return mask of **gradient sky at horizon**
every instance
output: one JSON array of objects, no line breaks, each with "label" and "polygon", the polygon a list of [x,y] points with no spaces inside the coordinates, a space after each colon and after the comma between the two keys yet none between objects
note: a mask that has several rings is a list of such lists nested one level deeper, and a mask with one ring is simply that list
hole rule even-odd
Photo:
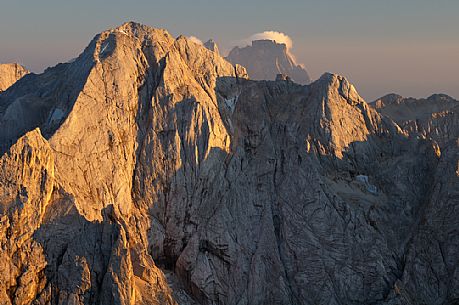
[{"label": "gradient sky at horizon", "polygon": [[459,99],[459,0],[325,0],[321,1],[297,0],[284,1],[262,0],[243,1],[203,0],[160,0],[156,1],[138,0],[125,1],[91,0],[68,1],[56,0],[17,0],[13,1],[1,0],[0,19],[0,62],[19,62],[35,72],[40,72],[45,68],[76,57],[97,33],[131,20],[155,27],[165,28],[173,35],[193,35],[203,40],[213,38],[224,51],[255,33],[271,30],[283,32],[290,36],[294,43],[292,51],[299,63],[303,63],[313,78],[317,79],[323,72],[334,72],[348,77],[365,99],[369,101],[391,92],[405,96],[426,97],[434,93],[445,93]]}]

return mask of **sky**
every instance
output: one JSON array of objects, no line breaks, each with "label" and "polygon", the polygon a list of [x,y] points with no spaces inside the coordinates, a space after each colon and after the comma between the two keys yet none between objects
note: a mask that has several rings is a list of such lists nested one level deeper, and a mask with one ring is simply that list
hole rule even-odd
[{"label": "sky", "polygon": [[75,58],[96,34],[119,25],[127,21],[134,21],[155,27],[165,28],[174,36],[180,35],[195,36],[202,40],[213,38],[224,52],[253,34],[265,31],[277,31],[287,34],[293,41],[292,52],[299,63],[303,63],[313,79],[317,79],[325,72],[337,73],[347,77],[368,102],[388,93],[397,93],[403,96],[426,97],[434,93],[445,93],[459,99],[459,0],[451,0],[276,0],[159,0],[155,1],[139,0],[77,0],[0,0],[0,63],[19,62],[34,72],[41,72],[44,68]]}]

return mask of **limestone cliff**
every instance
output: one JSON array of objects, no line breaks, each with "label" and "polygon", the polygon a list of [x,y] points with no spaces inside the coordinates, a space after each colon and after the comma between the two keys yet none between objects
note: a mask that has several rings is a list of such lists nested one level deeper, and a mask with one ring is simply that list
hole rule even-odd
[{"label": "limestone cliff", "polygon": [[76,61],[48,69],[45,73],[28,77],[0,96],[0,142],[2,146],[0,185],[0,254],[3,266],[0,270],[0,301],[5,304],[398,304],[416,303],[439,304],[457,301],[459,245],[455,213],[457,209],[457,168],[450,165],[457,156],[457,146],[443,152],[430,140],[412,136],[368,105],[346,78],[328,73],[306,87],[287,81],[249,81],[246,70],[182,36],[175,38],[164,31],[130,22],[97,35]]},{"label": "limestone cliff", "polygon": [[12,63],[10,64],[0,64],[0,93],[6,90],[25,75],[29,73],[27,69],[20,65],[16,63]]}]

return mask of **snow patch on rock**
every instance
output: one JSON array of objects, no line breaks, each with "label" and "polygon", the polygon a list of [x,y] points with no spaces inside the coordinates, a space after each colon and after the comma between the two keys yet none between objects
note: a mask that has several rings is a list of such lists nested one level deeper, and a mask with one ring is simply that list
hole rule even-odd
[{"label": "snow patch on rock", "polygon": [[49,124],[53,124],[58,123],[63,119],[64,115],[64,111],[62,109],[58,108],[56,108],[51,114],[49,120]]},{"label": "snow patch on rock", "polygon": [[233,97],[228,99],[224,99],[226,105],[233,114],[239,97],[239,95],[237,95]]},{"label": "snow patch on rock", "polygon": [[377,189],[375,185],[370,184],[368,176],[364,175],[359,175],[355,177],[358,182],[360,182],[365,185],[367,191],[373,194],[375,194],[377,193]]}]

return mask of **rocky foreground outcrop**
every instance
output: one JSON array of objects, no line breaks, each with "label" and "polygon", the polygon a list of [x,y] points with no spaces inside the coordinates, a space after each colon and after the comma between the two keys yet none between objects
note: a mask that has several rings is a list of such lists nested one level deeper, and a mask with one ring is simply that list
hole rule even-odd
[{"label": "rocky foreground outcrop", "polygon": [[20,65],[16,63],[11,63],[9,64],[0,64],[0,93],[6,90],[25,75],[29,73],[27,69]]},{"label": "rocky foreground outcrop", "polygon": [[173,39],[167,32],[132,23],[98,34],[75,62],[59,65],[40,75],[32,75],[0,95],[0,141],[3,150],[0,160],[0,299],[3,304],[420,304],[453,304],[459,300],[459,256],[457,163],[457,146],[444,151],[430,139],[410,135],[367,104],[345,78],[328,73],[307,87],[288,81],[251,81],[243,67],[232,65],[217,54],[181,36]]},{"label": "rocky foreground outcrop", "polygon": [[288,76],[297,83],[302,84],[309,84],[311,81],[309,74],[302,66],[297,64],[289,52],[285,43],[276,43],[278,42],[271,40],[254,40],[250,46],[242,47],[234,47],[230,52],[226,58],[229,61],[234,64],[239,64],[247,68],[247,72],[251,79],[258,80],[274,80],[278,74],[283,74]]}]

